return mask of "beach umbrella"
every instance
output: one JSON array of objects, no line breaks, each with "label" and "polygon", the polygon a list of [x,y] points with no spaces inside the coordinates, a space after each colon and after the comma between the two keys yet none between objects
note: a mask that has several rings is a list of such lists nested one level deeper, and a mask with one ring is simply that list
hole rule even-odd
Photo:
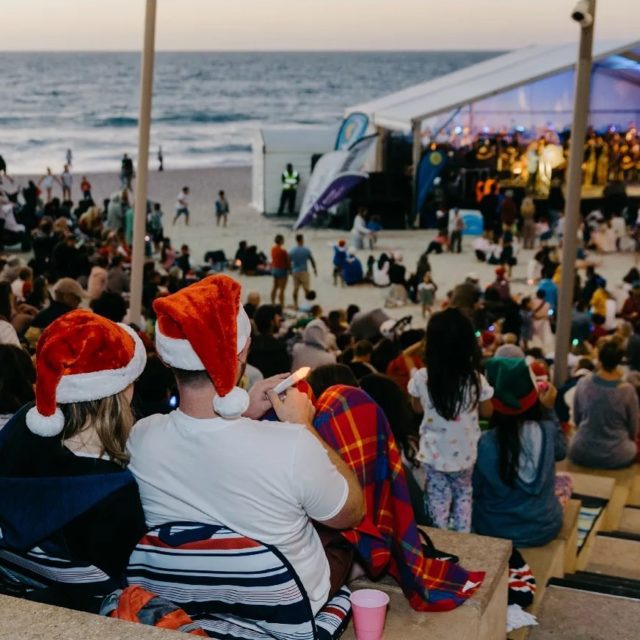
[{"label": "beach umbrella", "polygon": [[138,132],[137,181],[135,193],[133,240],[129,318],[130,322],[140,325],[141,321],[142,296],[143,290],[143,272],[145,257],[145,245],[148,175],[148,164],[150,133],[150,126],[155,48],[155,31],[157,0],[146,0],[144,37],[141,66],[140,103]]}]

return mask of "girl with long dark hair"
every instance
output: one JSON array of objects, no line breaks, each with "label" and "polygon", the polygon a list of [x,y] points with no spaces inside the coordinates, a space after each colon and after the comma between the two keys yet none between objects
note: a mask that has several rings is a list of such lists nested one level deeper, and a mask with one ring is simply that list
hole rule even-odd
[{"label": "girl with long dark hair", "polygon": [[483,433],[478,445],[478,457],[473,477],[474,498],[473,509],[473,528],[478,533],[512,540],[516,547],[542,546],[557,536],[562,524],[562,508],[556,496],[555,477],[555,463],[566,455],[566,442],[553,408],[557,394],[555,388],[547,382],[536,383],[532,374],[524,359],[493,358],[486,363],[486,374],[495,391],[493,399],[494,411],[491,421],[491,430]]},{"label": "girl with long dark hair", "polygon": [[425,501],[435,526],[445,529],[450,525],[457,531],[469,531],[471,523],[472,495],[472,474],[477,452],[477,443],[480,436],[479,416],[489,417],[492,411],[491,398],[494,392],[480,372],[480,352],[472,323],[459,309],[449,308],[432,316],[427,327],[424,367],[415,372],[408,385],[409,394],[414,398],[414,409],[424,413],[420,431],[419,460],[423,463],[426,475]]}]

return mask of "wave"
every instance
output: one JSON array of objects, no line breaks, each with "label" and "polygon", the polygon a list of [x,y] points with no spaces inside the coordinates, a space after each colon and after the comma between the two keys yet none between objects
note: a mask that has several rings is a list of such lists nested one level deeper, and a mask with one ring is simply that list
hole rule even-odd
[{"label": "wave", "polygon": [[104,118],[95,122],[94,125],[96,127],[136,127],[138,124],[138,120],[137,118],[122,116],[115,116]]},{"label": "wave", "polygon": [[203,123],[220,123],[248,121],[254,119],[251,115],[240,113],[218,113],[202,111],[195,111],[162,116],[153,118],[153,122],[158,123],[178,124]]},{"label": "wave", "polygon": [[251,145],[233,144],[229,144],[227,145],[223,145],[207,147],[187,147],[185,151],[188,154],[206,154],[227,153],[240,152],[244,153],[252,151]]}]

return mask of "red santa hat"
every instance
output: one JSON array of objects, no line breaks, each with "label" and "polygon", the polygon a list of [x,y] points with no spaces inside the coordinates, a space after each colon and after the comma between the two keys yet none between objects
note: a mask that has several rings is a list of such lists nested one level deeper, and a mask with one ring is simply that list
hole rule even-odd
[{"label": "red santa hat", "polygon": [[214,411],[223,418],[232,419],[240,417],[249,407],[248,393],[236,386],[238,371],[238,355],[246,345],[251,335],[251,324],[240,301],[241,287],[239,283],[228,276],[214,274],[169,296],[156,299],[152,305],[157,316],[156,333],[156,347],[160,356],[165,363],[178,369],[193,371],[206,371],[215,387],[216,395],[213,401]]},{"label": "red santa hat", "polygon": [[124,390],[140,376],[146,364],[146,352],[141,340],[131,328],[123,324],[117,324],[90,311],[76,310],[63,315],[46,328],[39,339],[36,350],[36,406],[29,410],[26,416],[26,424],[33,433],[45,437],[50,437],[60,434],[64,428],[64,416],[58,405],[102,399],[116,394]]}]

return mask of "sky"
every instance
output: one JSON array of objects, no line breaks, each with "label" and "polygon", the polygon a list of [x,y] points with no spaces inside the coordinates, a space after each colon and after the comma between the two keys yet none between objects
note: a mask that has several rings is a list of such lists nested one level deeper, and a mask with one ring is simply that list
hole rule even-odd
[{"label": "sky", "polygon": [[[504,50],[534,44],[577,41],[579,28],[569,17],[576,0],[158,0],[157,50],[408,50],[475,49]],[[137,50],[141,47],[145,0],[2,0],[2,32],[0,36],[0,50]],[[640,39],[640,0],[599,0],[596,15],[596,39]]]}]

